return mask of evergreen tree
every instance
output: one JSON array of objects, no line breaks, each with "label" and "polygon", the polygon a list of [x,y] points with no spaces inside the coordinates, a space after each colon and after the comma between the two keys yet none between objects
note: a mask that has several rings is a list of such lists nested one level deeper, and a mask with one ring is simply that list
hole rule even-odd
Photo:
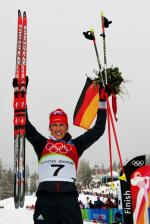
[{"label": "evergreen tree", "polygon": [[116,161],[114,161],[112,165],[114,171],[117,171],[118,165]]},{"label": "evergreen tree", "polygon": [[90,181],[91,183],[92,177],[92,171],[91,169],[88,161],[85,161],[84,159],[80,161],[77,175],[77,184],[81,184],[84,188],[85,187],[89,186]]},{"label": "evergreen tree", "polygon": [[0,191],[0,198],[3,199],[8,198],[13,196],[14,188],[13,189],[14,185],[13,183],[14,181],[14,175],[11,169],[6,170],[6,168],[4,171],[4,168],[1,176]]},{"label": "evergreen tree", "polygon": [[1,200],[2,190],[2,180],[3,166],[1,158],[0,161],[0,198]]},{"label": "evergreen tree", "polygon": [[2,160],[0,158],[0,181],[2,177],[3,165]]},{"label": "evergreen tree", "polygon": [[35,192],[36,192],[37,189],[38,179],[39,178],[37,173],[35,171],[30,177],[30,190],[31,194]]},{"label": "evergreen tree", "polygon": [[29,167],[30,166],[26,165],[25,179],[25,190],[26,194],[30,194],[30,174]]}]

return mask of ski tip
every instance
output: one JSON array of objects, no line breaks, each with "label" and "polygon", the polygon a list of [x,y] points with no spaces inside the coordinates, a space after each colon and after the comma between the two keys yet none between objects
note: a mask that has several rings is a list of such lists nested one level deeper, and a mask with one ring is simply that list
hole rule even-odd
[{"label": "ski tip", "polygon": [[18,16],[21,16],[21,12],[22,11],[18,10]]},{"label": "ski tip", "polygon": [[23,12],[23,17],[26,17],[26,11]]}]

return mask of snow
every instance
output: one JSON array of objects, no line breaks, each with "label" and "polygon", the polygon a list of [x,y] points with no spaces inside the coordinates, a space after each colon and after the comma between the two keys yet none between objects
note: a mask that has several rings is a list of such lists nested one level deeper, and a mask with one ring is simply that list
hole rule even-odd
[{"label": "snow", "polygon": [[25,201],[25,203],[24,208],[15,209],[14,206],[14,199],[12,198],[5,199],[1,201],[0,202],[0,206],[4,206],[4,208],[1,208],[0,211],[0,215],[1,219],[0,220],[0,224],[4,223],[4,222],[8,224],[28,224],[33,224],[33,210],[27,210],[25,206],[35,204],[36,197],[34,196],[26,196]]},{"label": "snow", "polygon": [[[25,199],[25,203],[23,208],[15,209],[14,206],[14,199],[12,198],[5,199],[0,201],[0,207],[3,206],[4,206],[4,208],[0,208],[0,224],[6,223],[7,224],[33,224],[33,210],[30,210],[26,209],[27,204],[28,206],[33,204],[34,205],[36,200],[36,196],[34,195],[32,196],[26,196]],[[84,222],[84,224],[88,224],[88,223],[92,224],[92,222]],[[87,195],[84,198],[83,194],[81,197],[84,201],[84,199]]]}]

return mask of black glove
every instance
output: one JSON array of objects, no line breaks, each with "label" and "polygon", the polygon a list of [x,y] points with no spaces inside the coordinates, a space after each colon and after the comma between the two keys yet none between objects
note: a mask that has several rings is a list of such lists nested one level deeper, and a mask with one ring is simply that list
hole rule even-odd
[{"label": "black glove", "polygon": [[12,83],[14,88],[17,87],[18,87],[18,79],[17,78],[13,78],[13,83]]}]

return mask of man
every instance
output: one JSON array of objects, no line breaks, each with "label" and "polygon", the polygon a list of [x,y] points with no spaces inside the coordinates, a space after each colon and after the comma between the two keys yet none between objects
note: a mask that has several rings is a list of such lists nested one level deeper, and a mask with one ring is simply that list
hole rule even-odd
[{"label": "man", "polygon": [[83,224],[82,217],[78,201],[78,195],[75,183],[76,176],[78,164],[78,161],[84,151],[88,148],[103,135],[105,129],[106,117],[106,103],[103,98],[102,102],[100,98],[100,108],[97,113],[97,119],[94,126],[83,134],[76,138],[72,139],[71,135],[68,132],[68,121],[67,114],[63,110],[59,108],[50,113],[49,120],[49,129],[51,133],[51,137],[48,139],[41,135],[34,127],[30,122],[27,115],[26,132],[26,137],[33,146],[36,153],[38,157],[39,165],[39,184],[36,195],[37,195],[37,200],[35,205],[34,220],[34,224]]},{"label": "man", "polygon": [[85,206],[85,208],[90,208],[89,203],[90,202],[89,197],[86,197]]},{"label": "man", "polygon": [[48,139],[41,135],[33,126],[28,119],[27,115],[26,132],[26,137],[33,146],[36,153],[38,157],[39,163],[39,185],[37,191],[37,199],[35,207],[34,220],[34,224],[82,224],[82,218],[80,208],[78,202],[77,196],[78,196],[77,190],[74,182],[76,178],[76,174],[78,165],[78,160],[84,151],[103,135],[105,129],[106,115],[106,101],[100,101],[100,109],[98,109],[96,122],[94,126],[82,135],[76,138],[72,139],[70,134],[68,132],[68,121],[67,114],[61,109],[57,109],[50,113],[49,125],[49,129],[51,133],[51,137]]}]

